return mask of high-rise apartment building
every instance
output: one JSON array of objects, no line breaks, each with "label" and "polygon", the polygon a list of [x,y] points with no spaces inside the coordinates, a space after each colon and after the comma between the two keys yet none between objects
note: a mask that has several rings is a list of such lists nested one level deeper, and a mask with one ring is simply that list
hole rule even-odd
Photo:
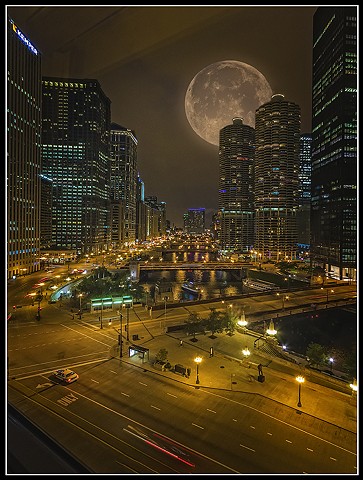
[{"label": "high-rise apartment building", "polygon": [[190,208],[184,215],[184,232],[192,235],[196,235],[204,233],[205,229],[205,208]]},{"label": "high-rise apartment building", "polygon": [[137,170],[137,146],[138,142],[134,132],[115,123],[111,123],[110,148],[110,171],[111,221],[111,242],[113,246],[121,247],[129,245],[135,242],[136,238],[136,196]]},{"label": "high-rise apartment building", "polygon": [[357,249],[357,7],[337,7],[323,6],[316,9],[313,20],[313,74],[312,97],[312,128],[311,251],[312,266],[320,265],[333,277],[339,279],[356,279]]},{"label": "high-rise apartment building", "polygon": [[28,274],[40,269],[40,192],[41,152],[41,59],[40,53],[13,20],[8,17],[7,22],[7,170],[7,277]]},{"label": "high-rise apartment building", "polygon": [[219,139],[219,181],[218,208],[220,220],[219,241],[221,250],[225,252],[249,252],[253,244],[254,232],[253,182],[253,166],[255,150],[255,132],[253,128],[243,124],[243,118],[233,118],[233,123],[221,129]]},{"label": "high-rise apartment building", "polygon": [[52,241],[54,249],[75,249],[80,253],[97,253],[108,247],[109,237],[109,200],[110,196],[109,185],[110,166],[109,153],[110,115],[110,101],[103,92],[98,81],[91,79],[76,79],[43,77],[42,86],[42,173],[53,181],[53,222]]},{"label": "high-rise apartment building", "polygon": [[311,158],[312,136],[308,133],[303,133],[300,138],[300,156],[299,179],[299,188],[300,192],[299,199],[299,206],[297,212],[297,243],[303,248],[307,250],[310,244],[310,215],[311,193]]},{"label": "high-rise apartment building", "polygon": [[299,204],[299,155],[301,119],[300,107],[293,102],[285,100],[283,95],[277,94],[272,96],[271,101],[257,108],[255,125],[256,143],[254,183],[255,203],[255,240],[254,247],[261,259],[278,261],[295,259],[297,246],[296,214]]},{"label": "high-rise apartment building", "polygon": [[52,207],[53,187],[53,181],[43,175],[40,175],[41,185],[41,195],[40,218],[40,248],[42,251],[46,250],[50,250],[52,245],[52,215],[53,211]]}]

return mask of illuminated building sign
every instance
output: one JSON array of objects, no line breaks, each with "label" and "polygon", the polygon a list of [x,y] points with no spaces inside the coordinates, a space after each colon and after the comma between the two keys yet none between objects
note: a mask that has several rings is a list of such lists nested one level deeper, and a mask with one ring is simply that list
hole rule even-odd
[{"label": "illuminated building sign", "polygon": [[13,28],[13,30],[24,44],[35,54],[38,55],[38,51],[37,50],[32,44],[18,28],[13,22],[14,21],[11,21]]}]

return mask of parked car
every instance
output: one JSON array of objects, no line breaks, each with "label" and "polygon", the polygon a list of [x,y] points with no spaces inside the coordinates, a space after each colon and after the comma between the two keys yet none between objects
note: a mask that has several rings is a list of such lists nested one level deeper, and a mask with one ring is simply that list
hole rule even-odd
[{"label": "parked car", "polygon": [[79,375],[73,371],[69,369],[65,368],[66,369],[59,369],[54,372],[55,377],[60,380],[65,382],[66,383],[71,383],[79,379]]}]

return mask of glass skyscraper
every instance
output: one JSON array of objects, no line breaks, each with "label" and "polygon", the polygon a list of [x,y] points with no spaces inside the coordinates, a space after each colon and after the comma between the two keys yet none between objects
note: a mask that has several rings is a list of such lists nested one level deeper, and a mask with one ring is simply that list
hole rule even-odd
[{"label": "glass skyscraper", "polygon": [[110,144],[110,184],[111,206],[111,241],[113,246],[120,247],[134,243],[136,239],[136,195],[137,169],[137,146],[138,142],[135,133],[131,130],[112,122],[111,127]]},{"label": "glass skyscraper", "polygon": [[76,249],[78,253],[84,254],[93,252],[97,253],[108,247],[110,237],[109,230],[110,168],[109,148],[110,120],[110,101],[103,92],[97,80],[87,79],[75,79],[43,77],[42,86],[43,109],[42,114],[42,173],[53,181],[53,194],[52,249]]},{"label": "glass skyscraper", "polygon": [[319,265],[336,279],[356,279],[357,245],[357,7],[318,7],[313,20],[313,74],[312,97],[312,139],[311,257],[313,266]]},{"label": "glass skyscraper", "polygon": [[22,30],[8,17],[7,22],[7,172],[7,277],[32,273],[40,269],[40,191],[41,155],[41,55]]},{"label": "glass skyscraper", "polygon": [[235,117],[232,124],[226,126],[220,130],[219,143],[219,184],[218,201],[219,223],[218,238],[221,250],[225,252],[249,252],[253,242],[254,228],[253,219],[254,215],[253,196],[253,166],[255,150],[255,131],[252,127],[243,124],[243,119]]},{"label": "glass skyscraper", "polygon": [[271,101],[259,107],[256,112],[256,121],[255,126],[256,142],[254,184],[255,202],[255,240],[254,247],[259,257],[263,260],[283,261],[296,259],[297,239],[296,215],[299,205],[299,161],[301,117],[300,107],[293,102],[285,100],[283,95],[277,94],[272,96]]},{"label": "glass skyscraper", "polygon": [[299,188],[300,192],[299,199],[299,206],[297,212],[297,243],[303,248],[307,250],[310,245],[310,216],[311,194],[311,158],[312,136],[308,133],[303,133],[300,138],[300,157],[299,180]]}]

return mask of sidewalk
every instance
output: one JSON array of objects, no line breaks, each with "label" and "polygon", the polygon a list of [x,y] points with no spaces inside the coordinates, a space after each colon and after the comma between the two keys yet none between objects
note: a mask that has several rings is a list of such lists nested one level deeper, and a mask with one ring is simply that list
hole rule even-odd
[{"label": "sidewalk", "polygon": [[[351,394],[348,384],[345,393],[329,387],[312,382],[312,372],[304,368],[304,364],[296,364],[270,356],[254,347],[255,336],[239,333],[230,336],[224,333],[216,334],[214,340],[208,335],[196,335],[197,341],[193,342],[191,336],[186,336],[184,331],[163,334],[160,328],[149,331],[144,324],[130,324],[130,343],[124,336],[123,351],[123,361],[148,371],[188,385],[192,388],[204,388],[226,391],[238,396],[238,401],[248,400],[248,405],[257,407],[268,414],[301,426],[301,421],[308,427],[317,428],[321,431],[334,430],[335,438],[342,437],[350,443],[356,441],[357,425],[357,398]],[[161,371],[153,365],[156,355],[162,347],[168,351],[168,360],[173,367],[178,364],[190,369],[191,373],[189,378],[173,371]],[[128,346],[133,344],[149,349],[149,354],[143,359],[137,355],[129,357]],[[299,373],[305,377],[305,382],[301,385],[300,398],[302,406],[298,407],[298,383],[295,378]],[[259,364],[261,363],[266,382],[261,383],[257,381]],[[196,364],[194,360],[196,356],[201,356],[202,360],[198,368],[198,384]],[[247,346],[251,354],[245,358],[242,351]],[[116,358],[119,354],[119,347],[115,346],[113,354]],[[132,334],[138,334],[138,340],[132,341]],[[328,386],[331,379],[322,379]],[[213,347],[213,356],[211,356],[211,347]]]}]

